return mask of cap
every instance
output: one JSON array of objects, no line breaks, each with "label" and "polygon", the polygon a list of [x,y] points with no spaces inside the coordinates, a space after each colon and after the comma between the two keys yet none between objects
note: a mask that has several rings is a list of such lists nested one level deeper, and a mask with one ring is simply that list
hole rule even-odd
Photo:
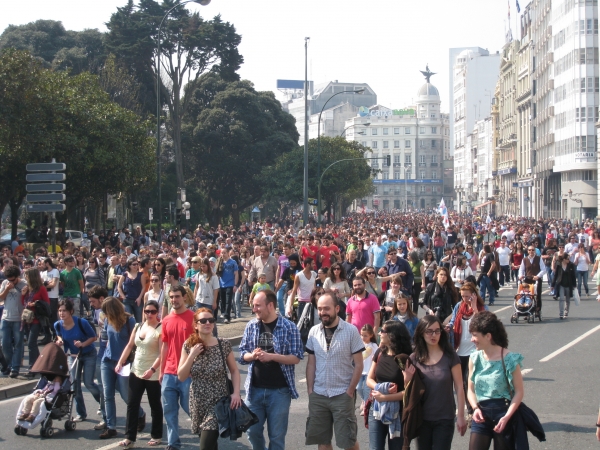
[{"label": "cap", "polygon": [[216,263],[217,261],[218,260],[214,257],[210,257],[212,258],[209,258],[209,262],[211,262]]}]

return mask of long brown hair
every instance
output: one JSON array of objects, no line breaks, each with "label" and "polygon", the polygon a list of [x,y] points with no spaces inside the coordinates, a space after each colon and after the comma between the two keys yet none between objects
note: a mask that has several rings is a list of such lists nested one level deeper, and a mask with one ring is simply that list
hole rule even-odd
[{"label": "long brown hair", "polygon": [[407,309],[406,313],[407,317],[411,319],[415,317],[416,317],[413,311],[412,312],[411,303],[409,297],[405,294],[401,292],[395,297],[392,307],[392,317],[395,317],[399,312],[397,305],[397,300],[402,299],[406,300],[407,304]]},{"label": "long brown hair", "polygon": [[450,275],[450,271],[445,267],[439,267],[436,272],[434,278],[436,284],[437,282],[437,275],[443,270],[446,274],[447,279],[445,285],[444,285],[450,293],[452,298],[452,307],[458,302],[458,293]]},{"label": "long brown hair", "polygon": [[107,297],[104,301],[102,305],[102,311],[105,315],[108,322],[118,333],[126,323],[131,315],[126,312],[122,302],[118,299],[114,297]]},{"label": "long brown hair", "polygon": [[200,273],[205,273],[207,278],[207,281],[210,281],[213,275],[213,272],[211,267],[209,258],[207,257],[206,257],[201,260],[201,265],[206,265],[207,269],[207,271],[206,272],[202,271],[202,267]]},{"label": "long brown hair", "polygon": [[[200,337],[198,331],[194,329],[194,332],[191,334],[185,342],[190,350],[194,346],[198,344],[205,344]],[[210,313],[214,317],[213,310],[203,307],[198,309],[194,314],[194,328],[197,320],[198,320],[201,313]],[[213,325],[216,326],[216,323]]]},{"label": "long brown hair", "polygon": [[[466,291],[476,295],[478,303],[478,304],[485,305],[484,301],[480,295],[478,290],[475,285],[471,282],[465,282],[461,287],[459,292]],[[461,300],[462,302],[462,298],[461,296]]]},{"label": "long brown hair", "polygon": [[31,293],[38,292],[43,285],[43,281],[40,274],[39,270],[36,268],[30,268],[24,271],[24,277],[27,284]]}]

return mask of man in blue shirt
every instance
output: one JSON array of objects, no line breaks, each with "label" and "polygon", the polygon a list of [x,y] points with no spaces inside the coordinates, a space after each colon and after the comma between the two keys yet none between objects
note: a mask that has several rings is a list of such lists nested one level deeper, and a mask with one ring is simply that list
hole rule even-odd
[{"label": "man in blue shirt", "polygon": [[235,260],[231,259],[227,248],[222,248],[220,252],[220,257],[222,258],[223,272],[219,278],[220,288],[220,306],[221,312],[224,318],[224,323],[226,324],[230,323],[230,319],[233,296],[238,288],[238,276],[239,278],[238,266]]},{"label": "man in blue shirt", "polygon": [[250,364],[245,385],[247,406],[258,416],[259,422],[248,429],[248,437],[254,449],[267,449],[264,437],[264,422],[268,422],[269,449],[284,450],[291,400],[299,398],[295,385],[295,366],[303,357],[304,350],[299,331],[295,324],[277,313],[277,296],[272,290],[265,290],[257,293],[253,300],[253,311],[257,317],[247,324],[240,345],[240,364]]},{"label": "man in blue shirt", "polygon": [[381,235],[376,236],[376,241],[369,249],[369,255],[370,265],[374,267],[378,273],[378,270],[385,265],[385,257],[387,253],[387,247],[382,244],[382,239]]},{"label": "man in blue shirt", "polygon": [[387,270],[387,275],[401,274],[402,280],[402,285],[403,283],[402,291],[410,295],[412,294],[412,289],[414,280],[414,276],[411,268],[409,264],[405,259],[398,257],[398,250],[392,248],[388,251],[389,261],[385,266]]}]

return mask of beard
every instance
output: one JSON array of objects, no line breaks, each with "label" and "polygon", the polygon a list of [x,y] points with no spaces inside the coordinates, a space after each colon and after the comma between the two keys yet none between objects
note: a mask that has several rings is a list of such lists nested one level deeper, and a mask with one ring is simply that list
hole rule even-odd
[{"label": "beard", "polygon": [[354,288],[354,292],[355,294],[360,296],[361,295],[364,293],[365,289],[361,287],[362,288]]},{"label": "beard", "polygon": [[320,318],[323,325],[327,327],[334,323],[337,317],[337,315],[335,312],[331,315],[319,315],[319,319]]}]

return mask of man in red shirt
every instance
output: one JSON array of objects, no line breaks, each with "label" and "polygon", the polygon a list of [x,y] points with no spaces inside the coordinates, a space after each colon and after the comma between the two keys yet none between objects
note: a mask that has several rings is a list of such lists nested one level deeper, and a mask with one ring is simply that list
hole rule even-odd
[{"label": "man in red shirt", "polygon": [[328,269],[331,265],[331,258],[339,256],[339,250],[337,246],[332,243],[332,236],[327,236],[322,239],[322,244],[321,248],[317,252],[318,256],[318,260],[320,263],[320,267]]},{"label": "man in red shirt", "polygon": [[363,326],[368,323],[373,327],[376,336],[380,322],[380,305],[376,296],[365,291],[365,282],[363,278],[359,277],[355,277],[352,282],[355,295],[348,300],[346,312],[347,316],[346,321],[356,326],[360,332]]},{"label": "man in red shirt", "polygon": [[316,259],[317,257],[316,255],[320,247],[314,245],[314,236],[308,236],[307,241],[303,241],[301,249],[301,258],[303,262],[307,258]]},{"label": "man in red shirt", "polygon": [[178,380],[177,371],[182,349],[184,343],[194,330],[194,313],[187,309],[185,302],[186,289],[181,284],[170,289],[169,296],[172,307],[171,313],[162,319],[162,329],[161,360],[159,380],[161,384],[161,393],[164,417],[167,425],[168,448],[173,450],[181,448],[181,441],[179,435],[179,427],[178,418],[180,405],[189,416],[189,397],[191,377],[182,382]]}]

